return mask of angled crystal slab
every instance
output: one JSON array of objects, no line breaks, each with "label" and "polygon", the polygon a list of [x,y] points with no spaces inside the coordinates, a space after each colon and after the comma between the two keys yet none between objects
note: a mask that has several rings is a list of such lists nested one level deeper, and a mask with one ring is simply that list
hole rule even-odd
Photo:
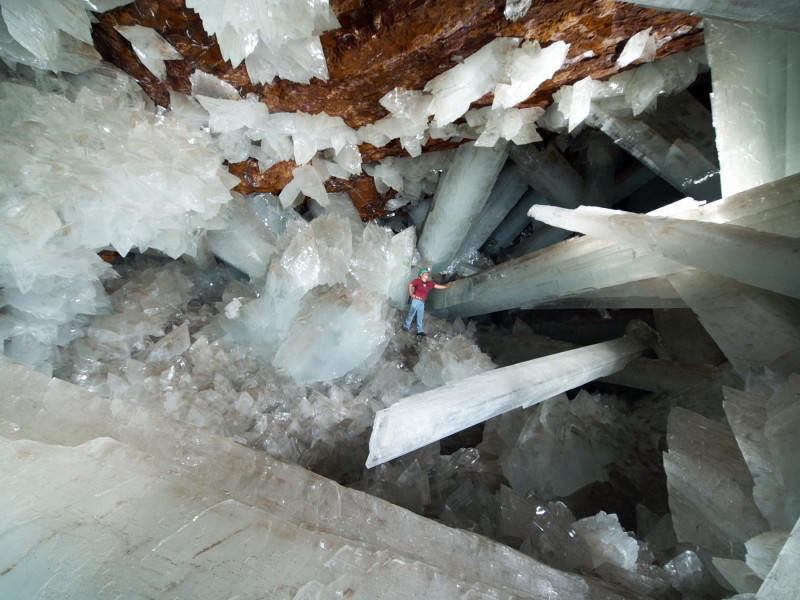
[{"label": "angled crystal slab", "polygon": [[[590,236],[570,239],[546,249],[501,264],[471,277],[455,281],[450,288],[433,297],[430,302],[431,308],[450,317],[469,316],[552,301],[578,293],[583,293],[629,282],[663,276],[687,269],[684,265],[651,253],[642,256],[636,252]],[[671,216],[702,221],[734,224],[760,231],[800,238],[800,211],[796,210],[799,174],[730,197],[723,200],[699,206],[694,203],[679,203]]]},{"label": "angled crystal slab", "polygon": [[[450,528],[237,443],[123,400],[107,400],[66,382],[45,377],[0,356],[0,378],[6,386],[0,408],[0,504],[0,528],[13,543],[0,546],[0,562],[7,575],[48,573],[48,577],[21,577],[13,582],[24,586],[21,597],[34,597],[42,585],[62,597],[64,588],[83,596],[101,581],[118,594],[129,597],[147,590],[155,598],[177,588],[181,597],[216,598],[256,590],[245,597],[283,596],[288,588],[297,589],[297,597],[337,596],[384,597],[394,587],[424,598],[432,588],[436,598],[463,598],[465,588],[478,597],[547,597],[556,594],[581,600],[620,600],[628,595],[609,584],[554,569],[482,536]],[[51,570],[56,561],[62,565],[56,574]],[[264,559],[276,550],[280,556]]]},{"label": "angled crystal slab", "polygon": [[644,350],[652,340],[649,330],[632,328],[631,333],[621,338],[483,373],[443,387],[409,397],[376,414],[371,437],[367,467],[373,467],[515,408],[530,406],[600,377],[616,372]]},{"label": "angled crystal slab", "polygon": [[717,422],[677,406],[671,410],[667,430],[667,443],[670,450],[664,454],[664,467],[666,472],[669,504],[678,541],[695,544],[716,557],[745,559],[745,541],[770,528],[753,501],[752,492],[753,481],[747,468],[730,427],[724,423]]},{"label": "angled crystal slab", "polygon": [[[784,27],[792,21],[791,13],[795,14],[795,31],[783,31],[770,26],[747,23],[734,23],[722,20],[707,20],[705,26],[706,44],[711,68],[712,86],[711,104],[720,162],[722,193],[726,196],[800,171],[800,128],[797,124],[796,114],[800,108],[800,94],[797,89],[800,67],[796,58],[800,49],[800,8],[773,5]],[[760,12],[761,4],[750,9],[754,13]]]},{"label": "angled crystal slab", "polygon": [[668,279],[691,309],[697,314],[700,321],[742,378],[751,370],[767,367],[785,376],[800,369],[800,348],[796,342],[800,337],[800,309],[796,300],[703,271],[691,270],[668,275]]},{"label": "angled crystal slab", "polygon": [[518,166],[531,187],[546,197],[551,204],[571,208],[577,207],[583,203],[583,193],[584,183],[582,178],[578,172],[574,170],[555,145],[551,144],[544,150],[539,150],[534,146],[530,144],[522,146],[513,143],[509,145],[509,157]]},{"label": "angled crystal slab", "polygon": [[681,94],[658,105],[669,109],[642,114],[637,119],[628,111],[617,111],[601,100],[594,101],[588,123],[604,132],[618,145],[680,191],[695,198],[712,200],[720,197],[718,176],[719,168],[715,149],[713,145],[713,130],[709,127],[703,129],[702,124],[708,122],[708,110],[689,94]]},{"label": "angled crystal slab", "polygon": [[528,189],[528,185],[516,166],[512,164],[507,164],[500,173],[481,213],[476,219],[456,254],[456,258],[467,256],[476,251],[481,247],[519,201]]},{"label": "angled crystal slab", "polygon": [[747,3],[733,2],[729,0],[614,0],[620,2],[626,2],[645,7],[660,9],[672,12],[679,12],[706,17],[710,17],[745,23],[757,23],[780,29],[800,31],[800,6],[793,0],[767,0],[757,3]]},{"label": "angled crystal slab", "polygon": [[782,549],[775,564],[756,594],[757,600],[768,600],[777,599],[781,600],[795,598],[800,587],[800,520],[799,518],[790,535]]},{"label": "angled crystal slab", "polygon": [[452,262],[459,248],[479,216],[488,198],[507,157],[505,144],[499,144],[497,148],[477,148],[471,142],[459,147],[452,159],[451,165],[440,181],[433,198],[433,202],[420,234],[417,247],[423,258],[434,271],[446,269]]},{"label": "angled crystal slab", "polygon": [[706,223],[690,220],[649,216],[595,207],[583,206],[573,210],[541,205],[531,207],[530,217],[557,227],[599,237],[624,246],[630,246],[642,252],[654,252],[683,264],[738,280],[744,283],[794,297],[800,297],[800,239],[761,232],[731,224]]}]

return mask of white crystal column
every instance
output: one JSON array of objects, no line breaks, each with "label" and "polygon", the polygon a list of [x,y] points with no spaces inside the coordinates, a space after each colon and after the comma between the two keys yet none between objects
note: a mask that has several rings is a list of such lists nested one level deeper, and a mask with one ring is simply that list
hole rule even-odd
[{"label": "white crystal column", "polygon": [[525,227],[531,223],[531,219],[527,214],[530,208],[536,204],[547,204],[547,200],[537,191],[529,188],[528,191],[511,211],[507,214],[505,219],[501,222],[491,234],[484,247],[487,254],[491,255],[495,255],[503,249],[509,247],[517,236],[522,232]]},{"label": "white crystal column", "polygon": [[531,217],[557,227],[596,236],[623,246],[629,246],[645,252],[652,251],[678,262],[731,278],[758,287],[800,299],[800,239],[761,232],[730,224],[710,223],[629,213],[596,207],[581,207],[571,210],[550,206],[533,206],[529,213]]},{"label": "white crystal column", "polygon": [[[474,276],[453,282],[449,289],[433,296],[429,308],[449,317],[478,315],[523,306],[529,307],[579,293],[583,293],[633,281],[667,275],[687,268],[683,265],[652,253],[641,253],[589,236],[582,236],[518,259],[510,260]],[[680,213],[680,217],[699,221],[728,222],[757,230],[792,237],[800,237],[800,211],[796,210],[800,196],[800,174],[703,206],[688,208]]]},{"label": "white crystal column", "polygon": [[708,111],[689,94],[682,94],[668,102],[659,103],[666,105],[668,110],[642,114],[637,119],[630,114],[621,115],[603,105],[602,101],[595,102],[587,122],[601,130],[617,144],[681,192],[698,199],[714,200],[720,197],[717,175],[719,171],[715,149],[708,142],[714,138],[709,132],[704,132],[701,123],[708,121]]},{"label": "white crystal column", "polygon": [[712,109],[721,169],[722,193],[726,196],[800,171],[800,123],[797,118],[800,113],[800,33],[782,31],[765,26],[708,20],[705,26],[706,44],[712,76]]},{"label": "white crystal column", "polygon": [[550,203],[564,207],[573,208],[582,204],[584,200],[584,185],[582,177],[578,174],[555,146],[551,144],[543,151],[538,150],[532,143],[522,147],[510,142],[509,147],[509,156],[520,169],[529,184],[547,198]]},{"label": "white crystal column", "polygon": [[687,304],[697,315],[702,324],[740,375],[746,377],[750,369],[769,368],[786,376],[800,369],[800,307],[797,302],[783,296],[702,271],[691,270],[667,276],[669,280]]},{"label": "white crystal column", "polygon": [[530,406],[588,382],[620,370],[632,359],[640,354],[652,341],[653,331],[641,324],[633,324],[625,337],[483,373],[446,386],[406,398],[376,414],[369,446],[370,452],[366,467],[372,467],[417,449],[515,408]]},{"label": "white crystal column", "polygon": [[514,164],[509,163],[503,168],[481,213],[475,221],[456,254],[456,258],[467,256],[481,247],[514,207],[529,188],[525,179]]},{"label": "white crystal column", "polygon": [[459,147],[453,157],[451,165],[440,181],[434,196],[431,208],[426,218],[417,246],[423,260],[435,271],[444,270],[451,264],[458,250],[487,200],[507,157],[505,145],[499,144],[497,148],[485,148],[475,147],[474,143],[467,143]]},{"label": "white crystal column", "polygon": [[782,29],[800,31],[800,5],[794,0],[761,0],[757,2],[740,2],[729,0],[614,0],[620,2],[626,2],[645,7],[660,9],[672,12],[679,12],[708,17],[716,17],[730,21],[759,23]]}]

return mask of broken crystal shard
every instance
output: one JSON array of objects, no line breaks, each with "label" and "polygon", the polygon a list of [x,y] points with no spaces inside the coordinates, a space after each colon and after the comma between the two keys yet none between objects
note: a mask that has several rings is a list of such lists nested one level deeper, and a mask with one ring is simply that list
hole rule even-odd
[{"label": "broken crystal shard", "polygon": [[617,515],[601,511],[596,515],[579,520],[572,524],[573,529],[587,542],[591,555],[593,568],[596,568],[607,563],[618,566],[627,570],[635,570],[639,549],[636,539],[621,528]]},{"label": "broken crystal shard", "polygon": [[514,21],[524,16],[531,6],[532,0],[506,0],[504,11],[505,18]]},{"label": "broken crystal shard", "polygon": [[622,68],[638,60],[645,62],[650,62],[655,58],[656,46],[655,40],[651,35],[652,27],[639,32],[630,38],[626,44],[616,62],[618,67]]},{"label": "broken crystal shard", "polygon": [[773,567],[777,559],[789,536],[790,530],[773,530],[756,536],[745,542],[746,550],[746,563],[760,578],[765,579]]},{"label": "broken crystal shard", "polygon": [[189,331],[187,322],[175,328],[155,344],[151,349],[145,361],[149,364],[166,361],[181,354],[190,347]]},{"label": "broken crystal shard", "polygon": [[162,82],[166,76],[166,69],[165,60],[180,60],[184,57],[171,45],[153,29],[138,25],[126,26],[119,25],[114,28],[130,42],[137,56],[149,71],[155,75]]},{"label": "broken crystal shard", "polygon": [[434,271],[444,270],[451,264],[458,250],[486,202],[507,157],[505,145],[496,149],[475,147],[473,143],[461,145],[456,151],[450,167],[439,182],[431,208],[426,218],[417,246],[423,260],[427,260]]},{"label": "broken crystal shard", "polygon": [[762,579],[754,573],[744,561],[736,559],[729,559],[713,557],[712,562],[713,566],[717,569],[730,586],[738,593],[756,593],[762,583]]},{"label": "broken crystal shard", "polygon": [[669,504],[678,541],[695,544],[716,557],[745,559],[745,541],[770,528],[753,501],[752,494],[753,481],[736,443],[733,433],[727,424],[716,422],[677,406],[670,411],[667,433],[668,452],[664,453],[664,467],[666,472]]},{"label": "broken crystal shard", "polygon": [[774,566],[766,577],[756,596],[757,600],[769,600],[773,598],[791,598],[797,594],[797,590],[800,589],[800,520],[799,518],[779,554]]},{"label": "broken crystal shard", "polygon": [[633,333],[622,338],[480,374],[435,390],[411,396],[376,414],[370,441],[370,453],[367,463],[368,468],[375,466],[517,407],[527,407],[552,397],[564,391],[617,371],[645,349],[648,343],[637,337],[640,333]]},{"label": "broken crystal shard", "polygon": [[[773,529],[788,529],[800,515],[794,506],[798,503],[786,497],[792,495],[791,475],[781,467],[786,463],[777,455],[773,455],[773,450],[778,450],[779,442],[767,429],[768,418],[774,424],[777,419],[791,428],[797,419],[791,413],[796,411],[789,410],[775,414],[766,399],[760,396],[724,387],[725,400],[724,405],[725,411],[743,455],[754,480],[753,496],[758,507]],[[797,454],[797,449],[788,449],[788,459]],[[799,377],[793,375],[795,386]]]}]

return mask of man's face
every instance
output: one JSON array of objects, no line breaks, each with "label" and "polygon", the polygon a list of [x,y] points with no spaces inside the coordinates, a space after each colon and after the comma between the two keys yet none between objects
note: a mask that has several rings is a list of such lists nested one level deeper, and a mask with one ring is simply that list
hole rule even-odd
[{"label": "man's face", "polygon": [[429,279],[429,273],[425,272],[427,273],[423,273],[421,276],[422,281],[425,282]]}]

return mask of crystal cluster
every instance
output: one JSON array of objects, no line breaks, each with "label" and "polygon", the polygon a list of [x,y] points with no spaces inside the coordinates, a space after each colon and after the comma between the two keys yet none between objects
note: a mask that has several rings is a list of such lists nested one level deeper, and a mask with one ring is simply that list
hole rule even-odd
[{"label": "crystal cluster", "polygon": [[253,2],[249,0],[228,0],[221,2],[214,0],[187,0],[186,5],[198,12],[208,33],[216,36],[223,58],[230,61],[235,69],[244,59],[251,82],[270,84],[276,76],[298,82],[307,83],[314,77],[324,80],[328,78],[327,67],[319,35],[325,31],[339,27],[338,21],[327,0],[309,0],[299,4],[291,0],[271,0],[264,2]]},{"label": "crystal cluster", "polygon": [[[3,0],[0,4],[2,11],[0,18],[0,58],[11,67],[20,64],[55,72],[78,73],[90,70],[100,62],[100,56],[94,48],[91,34],[89,4],[80,0],[66,0],[54,4],[45,0]],[[105,10],[127,3],[128,0],[111,0]]]},{"label": "crystal cluster", "polygon": [[198,254],[198,230],[224,226],[216,214],[230,198],[229,188],[238,181],[224,170],[214,142],[203,129],[167,114],[155,114],[137,84],[117,70],[101,69],[74,79],[73,83],[52,81],[53,88],[66,87],[67,93],[40,91],[24,82],[0,84],[3,191],[2,226],[6,233],[0,237],[0,272],[7,308],[2,316],[7,355],[47,372],[59,362],[57,348],[76,336],[69,323],[78,315],[105,312],[109,306],[101,282],[114,275],[95,252],[109,247],[124,255],[134,248],[141,252],[151,248],[173,257]]},{"label": "crystal cluster", "polygon": [[637,116],[649,108],[653,109],[659,95],[671,95],[684,89],[696,80],[699,65],[707,65],[704,48],[672,55],[614,75],[606,81],[597,81],[587,77],[573,85],[563,86],[554,94],[554,103],[539,121],[540,126],[556,131],[574,132],[589,116],[592,111],[592,104],[596,103],[613,114]]}]

